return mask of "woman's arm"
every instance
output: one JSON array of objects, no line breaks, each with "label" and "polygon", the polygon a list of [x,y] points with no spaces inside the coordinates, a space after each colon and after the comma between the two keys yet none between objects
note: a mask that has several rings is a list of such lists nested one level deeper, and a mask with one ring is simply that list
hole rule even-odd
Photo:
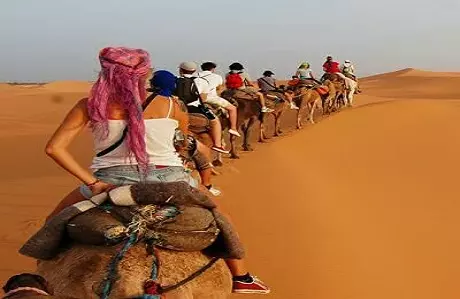
[{"label": "woman's arm", "polygon": [[187,135],[189,132],[188,128],[189,124],[189,120],[188,113],[187,113],[185,105],[183,105],[179,104],[178,100],[173,98],[174,104],[174,114],[173,112],[174,117],[179,123],[179,128],[183,133]]},{"label": "woman's arm", "polygon": [[82,99],[75,105],[67,115],[59,127],[48,142],[45,149],[46,154],[64,169],[73,175],[87,185],[93,184],[97,179],[86,169],[80,165],[68,151],[68,147],[75,138],[86,126],[89,120],[86,104],[87,104],[87,99]]}]

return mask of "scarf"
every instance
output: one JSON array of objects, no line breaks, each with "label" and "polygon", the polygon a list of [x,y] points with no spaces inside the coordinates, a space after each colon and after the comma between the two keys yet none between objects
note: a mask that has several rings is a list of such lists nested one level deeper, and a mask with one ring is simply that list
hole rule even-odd
[{"label": "scarf", "polygon": [[177,78],[175,75],[168,71],[164,70],[159,70],[154,73],[153,77],[150,82],[152,88],[156,94],[163,96],[168,97],[172,96],[176,89],[176,84]]}]

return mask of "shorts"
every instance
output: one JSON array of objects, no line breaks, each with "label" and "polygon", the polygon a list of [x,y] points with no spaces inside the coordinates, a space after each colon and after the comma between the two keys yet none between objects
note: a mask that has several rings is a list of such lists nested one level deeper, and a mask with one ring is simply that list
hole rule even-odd
[{"label": "shorts", "polygon": [[[104,182],[117,186],[130,185],[138,183],[141,181],[137,166],[115,166],[98,170],[94,174],[96,178]],[[155,169],[153,165],[151,170],[149,170],[146,177],[146,182],[175,182],[182,181],[187,182],[191,187],[198,188],[198,183],[183,166],[171,166]],[[81,194],[87,199],[92,198],[92,193],[89,187],[83,184],[80,188]]]},{"label": "shorts", "polygon": [[227,108],[231,106],[232,105],[230,102],[223,98],[219,97],[208,97],[206,100],[207,103],[215,105],[223,108]]},{"label": "shorts", "polygon": [[196,106],[187,106],[187,109],[188,113],[202,114],[203,115],[209,120],[214,120],[217,118],[215,114],[207,107],[203,105],[199,105],[198,107]]}]

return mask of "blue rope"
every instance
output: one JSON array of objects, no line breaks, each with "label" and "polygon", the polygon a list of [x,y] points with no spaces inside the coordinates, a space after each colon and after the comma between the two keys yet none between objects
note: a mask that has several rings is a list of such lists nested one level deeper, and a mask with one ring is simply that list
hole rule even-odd
[{"label": "blue rope", "polygon": [[[123,258],[126,253],[133,245],[137,243],[137,233],[133,232],[122,248],[111,261],[108,268],[107,276],[103,282],[104,284],[103,291],[100,299],[108,299],[112,289],[113,284],[117,279],[118,265]],[[169,219],[174,217],[178,215],[179,211],[177,207],[173,206],[167,206],[161,210],[162,214],[161,216],[165,219]],[[150,279],[155,282],[158,277],[158,259],[154,253],[151,274]],[[161,295],[144,294],[134,299],[161,299]],[[104,207],[106,211],[110,211],[110,207]]]},{"label": "blue rope", "polygon": [[130,236],[123,247],[111,261],[108,268],[108,274],[104,282],[103,293],[102,291],[101,299],[108,299],[111,292],[113,283],[117,280],[118,265],[123,258],[125,254],[131,246],[132,247],[136,242],[137,240],[137,234],[133,232]]},{"label": "blue rope", "polygon": [[[156,281],[158,277],[158,262],[156,254],[153,254],[153,258],[151,275],[150,279],[153,281]],[[161,299],[161,295],[143,294],[143,295],[136,297],[132,298],[135,299]]]},{"label": "blue rope", "polygon": [[158,260],[156,255],[154,252],[153,256],[152,267],[151,271],[151,275],[150,279],[154,281],[156,281],[158,277]]}]

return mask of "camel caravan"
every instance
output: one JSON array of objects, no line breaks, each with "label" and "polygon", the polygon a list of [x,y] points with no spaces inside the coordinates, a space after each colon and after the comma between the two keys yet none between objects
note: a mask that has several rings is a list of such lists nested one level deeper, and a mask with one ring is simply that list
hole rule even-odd
[{"label": "camel caravan", "polygon": [[[64,197],[48,217],[45,223],[20,249],[19,253],[38,260],[35,273],[23,273],[11,277],[4,286],[5,298],[114,298],[187,299],[226,298],[231,294],[269,294],[270,288],[245,267],[245,249],[230,218],[214,199],[221,194],[211,183],[215,166],[222,164],[222,155],[238,158],[235,139],[243,137],[243,150],[250,151],[249,134],[253,125],[259,120],[259,141],[267,137],[264,128],[269,115],[273,115],[275,122],[275,135],[280,135],[283,110],[297,110],[297,129],[301,128],[306,113],[311,124],[317,110],[330,114],[353,104],[353,94],[359,91],[353,67],[349,61],[341,68],[329,57],[323,66],[325,74],[319,81],[315,78],[308,63],[302,63],[288,84],[278,86],[272,71],[266,71],[257,81],[258,89],[239,62],[231,64],[225,79],[215,73],[217,66],[212,62],[202,63],[200,72],[194,62],[185,62],[179,65],[179,77],[166,70],[151,71],[150,55],[144,50],[119,47],[109,47],[101,50],[99,56],[101,71],[88,97],[81,100],[72,108],[46,145],[46,154],[65,170],[81,181],[81,185]],[[91,130],[95,154],[89,169],[78,162],[68,150],[70,144],[86,127]],[[230,136],[230,150],[226,150],[222,134],[226,130]]]}]

